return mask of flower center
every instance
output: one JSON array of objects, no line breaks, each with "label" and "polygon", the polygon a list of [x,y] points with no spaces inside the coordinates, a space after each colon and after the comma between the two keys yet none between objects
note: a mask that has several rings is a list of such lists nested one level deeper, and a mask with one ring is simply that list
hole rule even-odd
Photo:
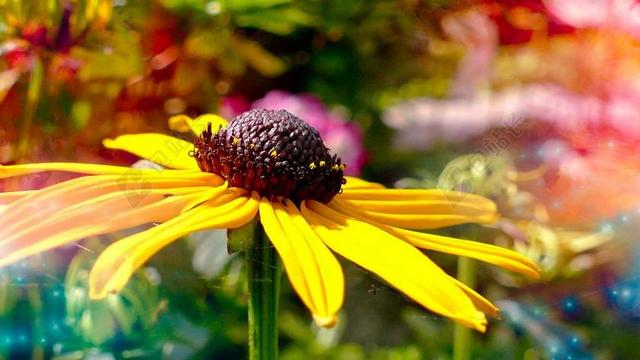
[{"label": "flower center", "polygon": [[343,176],[344,165],[336,155],[332,155],[324,144],[317,130],[284,109],[279,111],[256,109],[244,113],[235,118],[224,128],[213,134],[210,125],[194,143],[195,147],[193,154],[201,170],[219,175],[229,182],[230,186],[243,188],[270,197],[281,196],[299,202],[308,198],[326,203],[341,191],[341,186],[346,182]]}]

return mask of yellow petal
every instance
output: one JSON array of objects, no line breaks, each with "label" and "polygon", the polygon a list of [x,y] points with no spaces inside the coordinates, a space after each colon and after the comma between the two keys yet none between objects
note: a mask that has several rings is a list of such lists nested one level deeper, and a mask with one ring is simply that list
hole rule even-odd
[{"label": "yellow petal", "polygon": [[34,191],[32,190],[28,190],[26,191],[22,191],[8,192],[0,193],[0,205],[7,205],[19,200],[25,197],[34,193]]},{"label": "yellow petal", "polygon": [[455,278],[451,277],[451,280],[459,286],[469,297],[477,309],[478,309],[484,313],[493,317],[499,317],[499,309],[492,303],[474,290],[469,287]]},{"label": "yellow petal", "polygon": [[168,192],[157,190],[149,194],[142,194],[130,191],[119,193],[108,194],[76,205],[65,209],[40,222],[33,223],[14,232],[8,233],[0,242],[0,267],[37,253],[44,251],[92,236],[113,232],[153,222],[163,222],[169,220],[195,205],[194,203],[204,201],[215,194],[214,190],[221,193],[225,189],[221,186],[219,190],[207,188],[201,191],[179,196],[166,196],[175,192],[173,188]]},{"label": "yellow petal", "polygon": [[32,193],[9,205],[0,220],[0,236],[7,234],[15,229],[26,226],[74,204],[109,193],[130,190],[137,190],[143,195],[154,189],[163,189],[177,187],[221,186],[222,182],[220,178],[212,174],[202,173],[184,173],[177,175],[173,172],[152,173],[140,175],[128,175],[124,176],[104,175],[89,176],[73,179]]},{"label": "yellow petal", "polygon": [[444,200],[456,203],[461,201],[474,203],[479,207],[495,208],[495,204],[490,200],[481,196],[473,194],[441,189],[401,189],[360,188],[345,190],[342,194],[338,195],[341,199],[356,200],[376,200],[399,201],[432,200]]},{"label": "yellow petal", "polygon": [[384,189],[385,187],[379,183],[369,182],[359,178],[355,177],[348,176],[344,176],[346,183],[341,187],[344,189]]},{"label": "yellow petal", "polygon": [[48,171],[56,171],[96,175],[121,175],[125,176],[155,174],[170,174],[168,173],[176,174],[193,173],[195,170],[177,170],[155,169],[140,169],[118,166],[96,164],[76,163],[67,163],[53,162],[51,163],[38,163],[14,165],[0,165],[0,179]]},{"label": "yellow petal", "polygon": [[469,257],[495,265],[508,270],[522,274],[534,279],[540,278],[540,269],[532,260],[517,252],[497,246],[478,242],[458,239],[431,234],[414,232],[401,229],[388,230],[400,238],[419,248],[438,251],[455,255]]},{"label": "yellow petal", "polygon": [[348,202],[361,209],[368,211],[395,214],[445,214],[473,216],[490,216],[495,217],[496,211],[495,207],[479,206],[472,202],[453,202],[441,199],[425,200],[402,201],[376,200],[349,200],[345,199],[340,201]]},{"label": "yellow petal", "polygon": [[335,199],[352,205],[359,215],[381,223],[404,228],[419,229],[431,229],[467,223],[494,223],[497,218],[496,207],[494,203],[487,199],[475,195],[439,190],[407,190],[385,189],[347,190]]},{"label": "yellow petal", "polygon": [[286,272],[292,285],[304,303],[309,309],[318,325],[328,327],[335,325],[336,321],[336,315],[342,305],[344,296],[344,277],[340,266],[337,260],[306,222],[293,202],[287,199],[286,206],[279,203],[272,203],[264,197],[260,204],[260,219],[265,231],[282,259]]},{"label": "yellow petal", "polygon": [[389,201],[356,201],[343,200],[350,203],[359,209],[362,214],[370,218],[383,223],[404,228],[417,229],[432,229],[468,223],[479,223],[483,224],[494,223],[497,219],[497,211],[484,208],[475,207],[472,205],[462,203],[452,204],[446,201],[438,200],[406,201],[407,202]]},{"label": "yellow petal", "polygon": [[[533,278],[539,278],[540,269],[534,262],[520,253],[497,246],[478,242],[458,239],[449,237],[417,232],[403,229],[379,223],[366,216],[363,219],[401,239],[419,248],[437,251],[455,255],[468,257],[476,259],[516,272],[526,275]],[[349,214],[353,216],[360,217],[359,209],[349,202],[342,200],[333,200],[329,205],[331,208],[344,214]]]},{"label": "yellow petal", "polygon": [[114,139],[107,139],[103,141],[103,145],[110,149],[116,149],[126,151],[140,157],[169,168],[174,169],[197,170],[199,169],[195,159],[188,154],[194,149],[193,144],[187,141],[161,134],[151,133],[143,134],[129,134],[120,136]]},{"label": "yellow petal", "polygon": [[203,131],[211,124],[212,131],[214,134],[222,128],[226,127],[228,123],[227,120],[217,115],[211,114],[205,114],[193,119],[185,115],[178,115],[174,116],[169,119],[169,126],[172,130],[184,133],[189,132],[193,133],[196,136],[200,136]]},{"label": "yellow petal", "polygon": [[392,235],[366,223],[343,215],[316,201],[304,201],[301,206],[302,214],[322,240],[334,251],[377,275],[423,306],[439,314],[449,317],[462,324],[483,332],[486,327],[486,319],[483,313],[477,310],[471,300],[449,276],[417,249]]},{"label": "yellow petal", "polygon": [[104,298],[108,293],[120,291],[134,272],[152,256],[166,246],[177,239],[190,233],[204,229],[219,228],[236,228],[244,225],[253,219],[258,211],[259,197],[255,193],[250,196],[232,193],[229,189],[225,195],[205,203],[151,229],[122,239],[109,246],[99,257],[90,273],[90,297],[96,299]]}]

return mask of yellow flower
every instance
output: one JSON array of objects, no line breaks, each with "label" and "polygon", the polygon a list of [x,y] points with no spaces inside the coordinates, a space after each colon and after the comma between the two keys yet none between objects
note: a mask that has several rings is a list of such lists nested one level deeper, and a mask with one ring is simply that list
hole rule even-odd
[{"label": "yellow flower", "polygon": [[257,110],[243,114],[229,123],[214,115],[205,115],[193,120],[183,115],[170,119],[170,128],[196,139],[194,143],[162,134],[137,134],[125,135],[103,142],[107,148],[124,150],[164,166],[168,169],[143,169],[80,163],[49,163],[0,166],[0,178],[46,171],[66,171],[88,175],[35,191],[0,193],[0,267],[31,255],[91,236],[147,224],[156,225],[115,242],[100,255],[90,274],[90,296],[97,299],[121,290],[135,271],[157,252],[175,240],[198,230],[218,228],[238,228],[250,222],[258,214],[262,226],[281,258],[290,282],[319,325],[332,326],[343,303],[344,277],[336,253],[373,273],[424,307],[479,331],[486,330],[486,314],[497,316],[498,309],[479,294],[445,273],[418,249],[433,250],[477,259],[536,278],[540,271],[533,262],[518,253],[491,245],[414,231],[472,222],[491,223],[497,218],[494,202],[476,195],[442,190],[395,190],[356,178],[341,176],[344,165],[326,149],[315,129],[286,112]]}]

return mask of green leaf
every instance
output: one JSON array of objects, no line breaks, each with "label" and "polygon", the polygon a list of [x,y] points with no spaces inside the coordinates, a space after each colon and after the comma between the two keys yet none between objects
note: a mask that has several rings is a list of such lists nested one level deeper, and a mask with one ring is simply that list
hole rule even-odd
[{"label": "green leaf", "polygon": [[237,36],[236,36],[231,39],[234,47],[234,48],[250,66],[264,76],[269,77],[275,77],[285,72],[287,68],[285,62],[262,47],[258,42]]},{"label": "green leaf", "polygon": [[281,7],[279,8],[267,9],[236,15],[235,20],[236,24],[242,27],[251,27],[259,29],[279,35],[287,35],[291,33],[301,26],[309,27],[318,24],[316,18],[297,8],[289,7]]},{"label": "green leaf", "polygon": [[115,33],[104,34],[99,41],[103,44],[98,50],[90,50],[86,48],[74,47],[71,51],[71,56],[83,61],[83,65],[79,71],[78,76],[82,81],[87,81],[109,79],[127,79],[142,74],[143,70],[143,65],[142,56],[140,50],[139,37],[130,32],[122,30]]},{"label": "green leaf", "polygon": [[224,8],[234,12],[238,12],[245,11],[252,9],[260,9],[269,8],[280,5],[292,3],[292,0],[223,0],[222,3],[224,6]]},{"label": "green leaf", "polygon": [[88,123],[91,115],[92,106],[90,102],[86,101],[78,101],[73,104],[71,110],[71,117],[75,129],[80,130],[84,129]]}]

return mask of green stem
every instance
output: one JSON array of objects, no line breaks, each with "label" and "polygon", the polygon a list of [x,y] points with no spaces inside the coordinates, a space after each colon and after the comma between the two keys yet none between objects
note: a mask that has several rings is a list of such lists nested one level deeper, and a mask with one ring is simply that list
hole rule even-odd
[{"label": "green stem", "polygon": [[29,149],[31,128],[40,96],[44,75],[44,70],[42,61],[37,58],[35,58],[31,74],[31,78],[27,89],[27,93],[24,110],[24,115],[22,123],[16,151],[16,159],[19,161],[27,155]]},{"label": "green stem", "polygon": [[[463,325],[456,323],[454,327],[453,360],[467,360],[471,359],[471,352],[473,339],[471,330]],[[471,287],[475,286],[476,278],[476,273],[475,271],[476,265],[474,260],[466,257],[459,257],[458,260],[457,279]]]},{"label": "green stem", "polygon": [[259,222],[253,233],[253,246],[246,251],[246,260],[248,280],[249,298],[248,314],[249,320],[249,360],[276,360],[278,355],[278,330],[277,323],[280,277],[281,271],[277,254]]}]

